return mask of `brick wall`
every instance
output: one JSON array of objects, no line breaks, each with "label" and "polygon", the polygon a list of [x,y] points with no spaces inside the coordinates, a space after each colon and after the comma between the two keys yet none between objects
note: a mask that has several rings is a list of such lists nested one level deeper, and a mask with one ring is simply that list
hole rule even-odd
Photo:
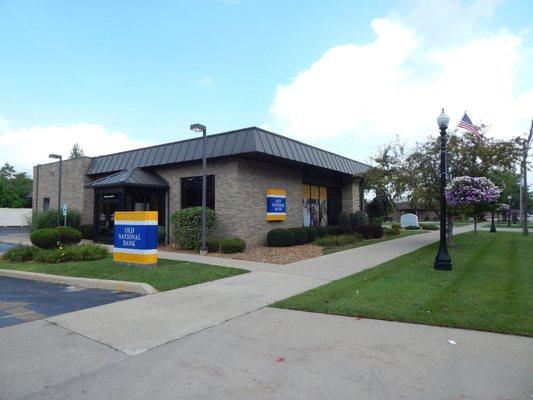
[{"label": "brick wall", "polygon": [[[84,176],[92,159],[88,157],[83,158],[73,159],[63,161],[62,168],[61,203],[66,203],[69,209],[76,209],[81,213],[82,219],[81,224],[93,224],[93,208],[94,198],[92,189],[86,189],[83,187],[90,179]],[[33,170],[33,211],[43,211],[43,199],[47,197],[50,198],[50,209],[58,209],[58,203],[59,161],[47,164],[35,166]]]}]

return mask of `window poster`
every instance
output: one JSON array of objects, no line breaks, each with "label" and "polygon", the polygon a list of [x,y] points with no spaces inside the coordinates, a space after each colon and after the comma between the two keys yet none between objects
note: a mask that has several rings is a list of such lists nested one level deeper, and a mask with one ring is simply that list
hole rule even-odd
[{"label": "window poster", "polygon": [[305,226],[327,226],[327,189],[328,188],[314,185],[302,184],[302,202],[303,224]]}]

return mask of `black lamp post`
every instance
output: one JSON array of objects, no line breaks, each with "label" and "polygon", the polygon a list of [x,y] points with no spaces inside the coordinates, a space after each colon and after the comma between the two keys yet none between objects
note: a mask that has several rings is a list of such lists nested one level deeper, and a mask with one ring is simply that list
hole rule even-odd
[{"label": "black lamp post", "polygon": [[507,199],[508,199],[509,209],[507,215],[508,223],[508,227],[512,226],[511,225],[511,211],[512,197],[510,194]]},{"label": "black lamp post", "polygon": [[58,220],[57,225],[60,226],[61,224],[61,197],[62,165],[62,156],[57,154],[49,154],[49,158],[55,159],[59,159],[59,164],[58,185]]},{"label": "black lamp post", "polygon": [[495,212],[493,208],[491,211],[491,224],[490,231],[491,233],[495,233],[496,232],[495,219]]},{"label": "black lamp post", "polygon": [[206,127],[199,123],[190,125],[191,130],[198,133],[202,132],[203,137],[202,138],[202,205],[201,228],[201,238],[200,255],[207,255],[206,236]]},{"label": "black lamp post", "polygon": [[441,143],[440,168],[440,238],[439,249],[435,259],[434,266],[434,270],[452,271],[452,265],[451,258],[448,252],[446,237],[446,200],[445,196],[446,176],[446,133],[449,121],[449,117],[442,108],[442,111],[437,120],[440,131]]}]

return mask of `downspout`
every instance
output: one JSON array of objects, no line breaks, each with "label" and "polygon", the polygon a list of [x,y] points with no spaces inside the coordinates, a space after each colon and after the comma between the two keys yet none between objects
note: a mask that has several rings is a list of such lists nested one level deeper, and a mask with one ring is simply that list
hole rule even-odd
[{"label": "downspout", "polygon": [[168,187],[166,193],[166,225],[165,229],[166,231],[166,238],[165,242],[168,246],[170,243],[170,187]]}]

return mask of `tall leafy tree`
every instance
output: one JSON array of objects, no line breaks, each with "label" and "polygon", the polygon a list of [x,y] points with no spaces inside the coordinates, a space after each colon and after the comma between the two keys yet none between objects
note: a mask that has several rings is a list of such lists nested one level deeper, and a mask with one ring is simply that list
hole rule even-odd
[{"label": "tall leafy tree", "polygon": [[84,156],[84,151],[82,147],[77,143],[75,143],[72,148],[70,153],[70,157],[71,159],[76,158],[80,158]]},{"label": "tall leafy tree", "polygon": [[31,200],[28,196],[32,189],[32,179],[24,172],[16,172],[13,166],[6,162],[0,169],[0,207],[14,208],[27,207],[31,206]]}]

